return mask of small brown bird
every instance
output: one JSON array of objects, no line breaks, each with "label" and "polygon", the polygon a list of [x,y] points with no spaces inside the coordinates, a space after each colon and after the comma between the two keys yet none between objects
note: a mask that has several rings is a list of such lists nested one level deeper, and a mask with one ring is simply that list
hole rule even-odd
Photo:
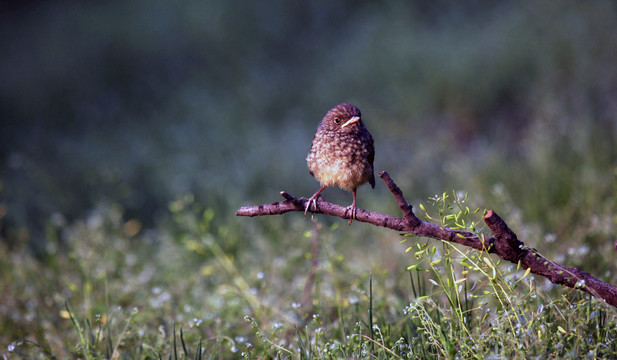
[{"label": "small brown bird", "polygon": [[305,217],[312,203],[316,209],[316,201],[322,191],[330,186],[337,186],[347,191],[353,191],[353,202],[347,209],[351,214],[349,224],[356,218],[356,188],[368,181],[374,189],[375,181],[373,165],[375,151],[373,138],[362,122],[360,109],[350,104],[342,103],[329,110],[322,120],[313,139],[310,152],[306,158],[310,174],[318,180],[322,186],[309,200],[305,212]]}]

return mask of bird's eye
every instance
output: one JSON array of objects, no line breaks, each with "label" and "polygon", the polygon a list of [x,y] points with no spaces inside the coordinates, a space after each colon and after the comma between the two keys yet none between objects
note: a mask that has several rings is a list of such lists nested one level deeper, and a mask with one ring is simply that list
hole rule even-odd
[{"label": "bird's eye", "polygon": [[335,120],[334,120],[336,124],[339,124],[341,122],[340,119],[341,118],[335,118]]}]

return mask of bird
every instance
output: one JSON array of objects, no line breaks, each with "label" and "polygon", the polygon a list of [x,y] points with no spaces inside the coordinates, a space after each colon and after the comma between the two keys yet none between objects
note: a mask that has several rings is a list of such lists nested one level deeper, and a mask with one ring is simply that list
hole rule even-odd
[{"label": "bird", "polygon": [[336,186],[344,190],[353,192],[353,203],[346,208],[345,216],[351,211],[349,225],[356,217],[356,188],[368,182],[374,189],[375,181],[373,164],[375,154],[373,138],[362,121],[360,110],[356,106],[346,103],[341,103],[329,110],[320,122],[312,142],[311,147],[306,159],[310,174],[320,182],[321,188],[309,198],[305,211],[305,217],[312,204],[317,210],[317,199],[323,190],[329,187]]}]

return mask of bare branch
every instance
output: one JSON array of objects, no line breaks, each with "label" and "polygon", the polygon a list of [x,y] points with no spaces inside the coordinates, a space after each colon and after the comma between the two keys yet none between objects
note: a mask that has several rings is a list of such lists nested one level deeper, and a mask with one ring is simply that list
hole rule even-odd
[{"label": "bare branch", "polygon": [[[584,291],[597,298],[605,300],[609,304],[617,307],[617,287],[606,283],[579,269],[565,266],[554,262],[541,255],[534,249],[527,247],[507,225],[503,219],[492,210],[488,210],[484,216],[484,220],[494,237],[481,237],[474,233],[450,229],[421,220],[413,212],[413,208],[405,199],[402,192],[386,172],[381,172],[379,175],[393,195],[403,214],[401,218],[357,208],[356,220],[362,222],[403,232],[452,242],[479,250],[492,253],[503,259],[519,265],[524,269],[531,268],[530,272],[547,278],[553,283]],[[283,201],[263,205],[242,207],[237,211],[236,216],[252,216],[277,215],[293,211],[304,212],[307,204],[308,198],[297,198],[287,193],[282,190]],[[319,197],[316,204],[317,209],[311,212],[348,219],[349,215],[345,207],[330,203]]]}]

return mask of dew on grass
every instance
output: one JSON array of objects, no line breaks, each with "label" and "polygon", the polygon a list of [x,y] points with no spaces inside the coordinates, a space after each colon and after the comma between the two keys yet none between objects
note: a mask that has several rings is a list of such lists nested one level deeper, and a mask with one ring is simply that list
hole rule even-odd
[{"label": "dew on grass", "polygon": [[578,254],[582,256],[587,255],[589,252],[589,246],[588,246],[584,244],[578,247]]},{"label": "dew on grass", "polygon": [[367,356],[369,352],[368,352],[367,348],[366,343],[362,343],[362,348],[361,352],[362,356]]},{"label": "dew on grass", "polygon": [[126,265],[130,267],[134,266],[137,262],[137,256],[133,253],[127,253],[125,257],[125,261]]},{"label": "dew on grass", "polygon": [[243,343],[246,342],[246,338],[243,336],[238,336],[234,338],[234,342],[235,341],[239,343]]},{"label": "dew on grass", "polygon": [[552,243],[556,241],[557,239],[557,235],[553,233],[549,233],[544,236],[544,241],[548,243]]},{"label": "dew on grass", "polygon": [[155,274],[156,272],[154,267],[147,267],[142,270],[137,277],[137,281],[141,284],[145,284],[149,282]]},{"label": "dew on grass", "polygon": [[92,212],[88,217],[86,220],[86,226],[90,229],[96,229],[103,225],[104,220],[103,215],[98,212]]},{"label": "dew on grass", "polygon": [[499,182],[497,183],[495,183],[492,188],[492,192],[496,195],[500,196],[504,196],[505,194],[505,186],[503,183]]},{"label": "dew on grass", "polygon": [[190,327],[198,327],[202,324],[203,320],[199,318],[195,317],[188,321]]},{"label": "dew on grass", "polygon": [[575,283],[577,284],[574,284],[574,288],[584,288],[585,286],[585,280],[583,279],[580,280]]},{"label": "dew on grass", "polygon": [[151,304],[153,308],[159,308],[163,306],[166,303],[170,301],[172,296],[169,292],[165,291],[150,299],[150,304]]}]

